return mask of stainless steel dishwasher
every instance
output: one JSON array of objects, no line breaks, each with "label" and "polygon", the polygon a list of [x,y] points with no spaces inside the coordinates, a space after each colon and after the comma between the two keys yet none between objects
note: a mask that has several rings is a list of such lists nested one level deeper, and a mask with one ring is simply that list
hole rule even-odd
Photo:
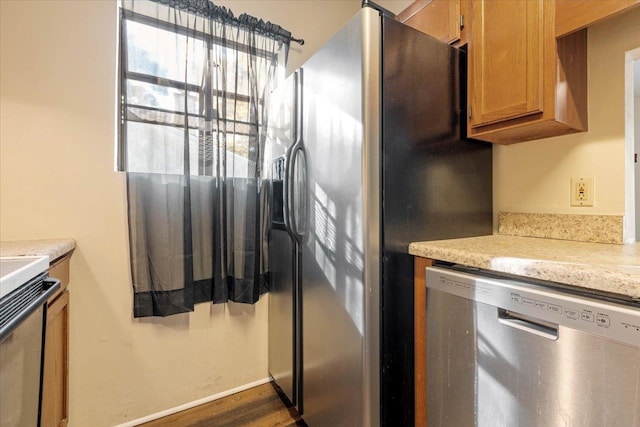
[{"label": "stainless steel dishwasher", "polygon": [[50,263],[48,257],[28,257],[0,258],[0,427],[40,427],[41,410],[43,352],[46,329],[46,318],[47,300],[60,286],[58,279],[49,279],[45,271]]},{"label": "stainless steel dishwasher", "polygon": [[516,427],[534,426],[545,427],[640,427],[640,308],[631,301],[624,303],[582,295],[565,290],[498,277],[485,276],[472,271],[429,266],[426,270],[427,296],[427,426],[432,427]]}]

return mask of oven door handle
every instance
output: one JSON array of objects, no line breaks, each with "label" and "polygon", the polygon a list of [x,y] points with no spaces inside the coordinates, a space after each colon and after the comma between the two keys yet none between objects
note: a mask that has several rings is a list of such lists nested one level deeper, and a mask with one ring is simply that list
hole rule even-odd
[{"label": "oven door handle", "polygon": [[49,299],[60,287],[60,283],[59,279],[47,278],[43,280],[43,286],[44,292],[34,299],[0,329],[0,341],[12,333],[14,329],[18,326]]}]

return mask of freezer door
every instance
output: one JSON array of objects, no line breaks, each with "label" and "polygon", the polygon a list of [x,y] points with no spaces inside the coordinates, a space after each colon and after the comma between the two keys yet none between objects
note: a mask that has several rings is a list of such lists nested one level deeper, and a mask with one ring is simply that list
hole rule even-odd
[{"label": "freezer door", "polygon": [[298,288],[297,284],[298,246],[292,237],[288,227],[286,199],[287,195],[287,162],[296,138],[295,129],[296,105],[295,101],[296,81],[293,75],[271,95],[270,116],[265,152],[265,157],[270,175],[267,181],[270,185],[271,227],[269,235],[269,373],[293,405],[298,403],[297,364],[296,342],[298,318],[296,303]]},{"label": "freezer door", "polygon": [[291,403],[296,404],[296,391],[294,362],[295,358],[294,351],[295,329],[295,271],[294,267],[295,251],[295,245],[289,234],[281,230],[273,229],[270,236],[270,270],[269,283],[270,287],[269,300],[269,372],[275,382],[282,390]]},{"label": "freezer door", "polygon": [[[363,142],[369,135],[362,122],[368,111],[363,110],[363,104],[378,112],[377,99],[368,100],[368,79],[377,77],[378,66],[369,60],[379,52],[380,17],[372,9],[364,8],[346,26],[303,66],[303,141],[305,149],[308,212],[302,240],[303,360],[303,417],[309,426],[376,426],[379,422],[378,354],[377,337],[379,332],[377,318],[369,319],[369,307],[375,314],[379,310],[369,288],[377,288],[377,277],[373,279],[375,286],[367,286],[369,278],[366,268],[371,267],[375,273],[379,270],[375,262],[368,264],[365,248],[369,238],[363,230],[369,230],[375,236],[380,226],[368,223],[376,218],[376,210],[365,216],[366,195],[370,191],[362,177],[370,172],[367,157],[369,150],[377,153],[376,142],[366,147]],[[364,60],[370,65],[373,75],[362,76]],[[377,177],[378,166],[373,164],[371,173]],[[376,189],[371,198],[377,200],[379,195]],[[377,79],[373,91],[380,86]]]}]

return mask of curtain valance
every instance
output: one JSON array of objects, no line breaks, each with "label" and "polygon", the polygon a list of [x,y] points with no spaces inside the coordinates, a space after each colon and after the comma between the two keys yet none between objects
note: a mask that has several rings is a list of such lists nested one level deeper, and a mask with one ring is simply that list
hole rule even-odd
[{"label": "curtain valance", "polygon": [[247,14],[242,14],[236,18],[232,11],[224,7],[215,5],[210,0],[152,0],[169,6],[176,9],[181,9],[202,16],[225,22],[237,24],[241,28],[246,28],[277,39],[281,39],[286,43],[293,41],[303,45],[305,40],[293,38],[290,32],[276,24],[262,20]]}]

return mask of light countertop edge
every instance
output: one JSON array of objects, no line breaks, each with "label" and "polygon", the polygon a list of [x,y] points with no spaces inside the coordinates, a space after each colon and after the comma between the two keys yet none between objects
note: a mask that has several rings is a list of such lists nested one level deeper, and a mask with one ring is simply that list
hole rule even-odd
[{"label": "light countertop edge", "polygon": [[408,251],[412,255],[510,274],[571,285],[601,291],[623,295],[640,300],[640,243],[621,244],[608,244],[580,242],[538,238],[497,235],[411,243]]},{"label": "light countertop edge", "polygon": [[17,256],[40,255],[48,255],[51,262],[74,250],[76,246],[75,240],[70,238],[62,238],[58,239],[32,240],[6,241],[0,241],[0,256],[4,257]]}]

